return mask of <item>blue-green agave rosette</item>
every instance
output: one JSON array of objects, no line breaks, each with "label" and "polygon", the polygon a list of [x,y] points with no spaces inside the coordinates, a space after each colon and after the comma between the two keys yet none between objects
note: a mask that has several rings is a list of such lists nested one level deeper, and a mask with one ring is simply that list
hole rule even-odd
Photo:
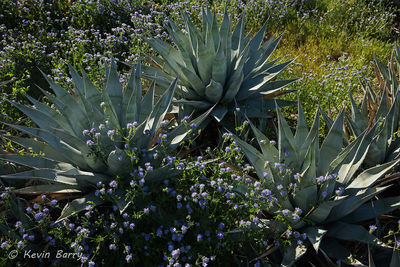
[{"label": "blue-green agave rosette", "polygon": [[[352,142],[348,146],[344,147],[343,125],[344,121],[344,111],[341,112],[331,126],[328,134],[320,146],[319,137],[319,114],[318,110],[310,130],[308,130],[300,101],[298,104],[299,112],[296,132],[293,134],[277,105],[276,109],[278,116],[278,147],[256,128],[251,125],[261,151],[235,136],[234,139],[254,167],[261,185],[260,190],[265,190],[271,193],[272,198],[260,198],[259,204],[268,216],[252,226],[256,230],[262,232],[279,232],[278,236],[285,235],[285,231],[304,233],[307,238],[303,245],[299,245],[294,242],[289,246],[282,250],[283,257],[282,266],[289,266],[296,262],[306,251],[306,246],[311,245],[317,252],[321,250],[332,258],[341,259],[347,258],[351,253],[336,240],[348,240],[377,245],[377,239],[359,223],[375,218],[381,215],[392,211],[400,207],[400,197],[381,198],[377,200],[373,198],[389,187],[374,187],[377,181],[393,168],[399,164],[399,160],[395,160],[363,170],[361,168],[373,141],[377,125],[363,132]],[[252,197],[247,188],[237,188],[240,193]],[[279,216],[284,220],[270,219]]]},{"label": "blue-green agave rosette", "polygon": [[[263,43],[267,26],[267,22],[251,39],[252,33],[245,34],[245,18],[244,14],[232,32],[232,22],[226,11],[220,26],[215,15],[208,9],[202,13],[202,26],[199,30],[186,15],[182,14],[186,27],[183,31],[172,21],[166,26],[174,45],[154,38],[147,41],[162,57],[151,57],[157,67],[143,66],[143,76],[154,80],[162,87],[167,88],[171,81],[178,76],[178,87],[175,97],[174,103],[183,106],[183,112],[188,114],[194,111],[203,111],[213,107],[212,115],[217,121],[221,121],[228,112],[232,113],[237,106],[249,117],[263,118],[267,117],[266,111],[275,107],[272,98],[287,93],[281,89],[297,79],[275,80],[276,76],[288,66],[293,60],[276,65],[278,59],[270,60],[271,55],[277,46],[281,38],[272,37]],[[290,104],[286,101],[280,101],[280,105]]]},{"label": "blue-green agave rosette", "polygon": [[[40,184],[14,190],[20,194],[76,193],[82,196],[67,204],[64,209],[59,220],[85,208],[89,200],[99,205],[104,201],[95,194],[97,183],[108,184],[117,178],[122,185],[129,184],[132,174],[144,175],[141,167],[152,166],[143,178],[147,181],[153,181],[167,176],[175,172],[163,162],[163,152],[175,149],[188,135],[188,128],[184,123],[167,131],[165,116],[170,106],[176,87],[176,79],[156,102],[154,95],[154,83],[142,98],[141,77],[141,62],[132,73],[124,89],[121,84],[115,63],[112,60],[110,69],[106,67],[106,84],[104,89],[97,89],[83,70],[83,78],[70,66],[70,71],[75,88],[70,92],[46,77],[56,96],[42,90],[52,104],[51,107],[27,96],[34,106],[26,106],[10,101],[15,106],[32,119],[38,128],[15,125],[10,126],[33,137],[27,138],[7,136],[7,138],[39,155],[0,154],[0,159],[29,167],[33,170],[0,176],[7,179],[30,179],[40,181]],[[111,195],[122,212],[127,206],[124,194],[119,188]],[[209,115],[206,113],[188,123],[198,125]]]}]

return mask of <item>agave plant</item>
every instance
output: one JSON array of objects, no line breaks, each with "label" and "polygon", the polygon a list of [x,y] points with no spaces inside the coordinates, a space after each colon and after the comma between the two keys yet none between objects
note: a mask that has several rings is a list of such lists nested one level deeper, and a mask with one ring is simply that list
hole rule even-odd
[{"label": "agave plant", "polygon": [[[51,107],[27,96],[34,106],[25,106],[9,101],[29,117],[40,128],[8,125],[36,138],[6,137],[12,141],[30,150],[36,154],[16,155],[0,154],[0,159],[28,166],[34,170],[0,176],[9,179],[37,180],[42,183],[15,190],[19,194],[30,194],[75,193],[83,196],[66,205],[59,220],[64,218],[84,208],[89,200],[97,204],[104,202],[95,195],[96,184],[100,183],[107,184],[117,177],[122,185],[127,184],[132,179],[131,172],[144,176],[141,166],[149,164],[155,169],[147,173],[144,179],[148,181],[155,179],[161,179],[168,174],[168,167],[163,162],[163,151],[176,148],[187,135],[188,131],[186,125],[181,124],[167,133],[164,118],[169,108],[177,82],[172,82],[169,88],[155,104],[154,97],[154,83],[142,99],[141,76],[141,68],[140,61],[123,91],[114,60],[110,68],[106,68],[106,87],[100,90],[94,86],[84,71],[82,78],[70,65],[70,71],[74,84],[74,89],[71,93],[45,76],[54,92],[56,97],[43,90],[43,92],[53,104]],[[125,202],[124,193],[117,190],[112,196],[121,211],[129,204]],[[189,123],[199,125],[208,114],[206,113]]]},{"label": "agave plant", "polygon": [[[333,258],[343,259],[350,255],[349,251],[339,243],[336,239],[355,241],[372,244],[376,244],[376,238],[359,223],[376,217],[400,207],[400,197],[382,198],[378,200],[371,200],[388,187],[373,187],[377,180],[398,164],[399,159],[361,171],[360,168],[371,146],[377,125],[359,135],[356,139],[343,149],[343,134],[344,110],[337,116],[320,148],[318,139],[319,119],[319,111],[317,111],[312,127],[308,130],[300,102],[298,102],[298,122],[295,136],[277,106],[279,138],[277,148],[268,138],[252,125],[253,131],[262,152],[237,137],[233,137],[248,159],[254,167],[261,185],[260,190],[264,189],[271,192],[276,198],[260,198],[258,202],[266,216],[257,225],[253,225],[257,231],[271,233],[278,231],[278,236],[285,235],[286,230],[295,231],[306,234],[308,241],[304,245],[312,245],[316,252],[321,251]],[[289,266],[305,253],[304,247],[291,243],[283,252],[282,266]],[[237,190],[250,198],[252,194],[245,188],[239,188]]]},{"label": "agave plant", "polygon": [[[152,79],[165,89],[177,75],[179,78],[175,104],[182,104],[185,115],[195,111],[202,111],[213,107],[212,115],[217,121],[221,121],[228,112],[233,112],[237,106],[250,117],[267,118],[266,110],[275,108],[272,98],[284,94],[283,88],[297,79],[275,81],[274,78],[292,62],[292,60],[281,64],[275,64],[278,59],[268,61],[282,37],[272,37],[263,43],[264,36],[267,28],[267,22],[251,39],[251,33],[245,36],[245,16],[243,15],[232,32],[232,22],[225,9],[224,17],[220,27],[215,15],[207,7],[207,11],[203,9],[201,29],[197,28],[194,24],[186,15],[182,14],[187,29],[182,30],[172,21],[166,26],[174,45],[157,39],[146,40],[163,58],[152,57],[155,67],[143,66],[144,76]],[[292,102],[280,101],[281,106]]]},{"label": "agave plant", "polygon": [[[369,83],[363,84],[364,96],[360,107],[359,108],[350,92],[351,116],[346,116],[347,120],[347,124],[350,134],[347,138],[351,136],[357,137],[363,133],[366,129],[370,129],[373,125],[379,122],[374,139],[364,162],[364,167],[370,167],[399,158],[400,154],[400,140],[398,136],[399,128],[400,111],[399,100],[400,102],[399,86],[396,74],[394,68],[394,60],[392,59],[388,67],[385,67],[375,56],[375,68],[380,86],[380,91],[376,94]],[[396,45],[393,54],[399,70],[400,64],[400,50]],[[328,124],[333,122],[324,114],[323,114]]]}]

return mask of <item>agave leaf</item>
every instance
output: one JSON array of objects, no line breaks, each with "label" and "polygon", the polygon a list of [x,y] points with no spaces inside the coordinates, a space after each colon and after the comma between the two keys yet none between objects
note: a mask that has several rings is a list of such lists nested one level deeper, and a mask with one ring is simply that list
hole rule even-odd
[{"label": "agave leaf", "polygon": [[380,163],[384,162],[386,154],[387,154],[388,146],[390,143],[392,139],[393,132],[394,132],[398,131],[396,130],[392,132],[390,128],[391,121],[393,117],[393,113],[391,111],[388,115],[387,113],[382,126],[382,129],[377,133],[376,140],[371,147],[371,148],[375,148],[375,150],[370,152],[369,151],[368,159],[371,160],[367,163],[374,164],[372,165],[366,165],[369,166],[373,166]]},{"label": "agave leaf", "polygon": [[329,226],[328,233],[327,231],[326,236],[333,237],[339,239],[352,241],[356,241],[364,243],[372,244],[376,244],[377,238],[369,233],[364,227],[357,225],[350,224],[338,221],[333,224]]},{"label": "agave leaf", "polygon": [[143,77],[154,81],[160,86],[164,88],[168,88],[168,87],[173,80],[175,78],[158,69],[153,67],[142,65],[141,68],[143,71]]},{"label": "agave leaf", "polygon": [[42,129],[45,131],[51,134],[72,147],[77,150],[81,151],[83,153],[81,154],[88,153],[88,150],[84,141],[78,138],[64,130],[59,128],[54,128],[52,127],[47,129]]},{"label": "agave leaf", "polygon": [[222,120],[227,113],[228,111],[227,107],[221,105],[217,105],[213,110],[211,114],[217,121],[218,122],[222,121]]},{"label": "agave leaf", "polygon": [[[200,32],[187,15],[188,14],[186,14],[182,12],[182,16],[185,22],[186,29],[188,33],[189,39],[191,41],[191,45],[194,52],[197,52],[198,50],[198,46],[199,42],[204,42],[204,41]],[[196,72],[198,71],[197,69]]]},{"label": "agave leaf", "polygon": [[[285,153],[287,152],[289,153],[289,157],[287,157],[286,161],[288,161],[296,166],[300,163],[299,162],[297,152],[297,147],[295,143],[294,137],[289,126],[283,116],[277,104],[276,105],[276,110],[278,117],[278,132],[279,134],[278,139],[279,161],[279,162],[283,162],[285,158]],[[288,165],[289,168],[292,168],[294,166]]]},{"label": "agave leaf", "polygon": [[108,168],[111,173],[117,173],[121,172],[124,168],[125,165],[125,167],[130,164],[130,162],[125,152],[117,147],[108,155],[107,162]]},{"label": "agave leaf", "polygon": [[79,186],[68,185],[64,184],[47,184],[43,185],[38,185],[26,187],[14,190],[15,194],[29,195],[50,194],[70,194],[79,193],[83,192],[81,191]]},{"label": "agave leaf", "polygon": [[336,259],[344,259],[348,258],[349,255],[350,257],[350,251],[349,251],[334,238],[327,237],[325,236],[322,241],[320,246],[320,250],[324,251],[329,257]]},{"label": "agave leaf", "polygon": [[79,92],[82,94],[86,93],[85,92],[84,87],[84,83],[81,76],[78,74],[71,64],[68,63],[68,68],[73,81],[74,86],[77,92]]},{"label": "agave leaf", "polygon": [[307,250],[306,247],[302,246],[293,245],[289,246],[285,249],[282,262],[281,261],[281,266],[293,266],[293,264],[303,256]]},{"label": "agave leaf", "polygon": [[[108,94],[107,90],[102,90],[102,97],[104,101],[104,106],[103,107],[105,116],[108,118],[110,123],[114,129],[121,131],[121,123],[119,115],[120,114],[116,112],[120,112],[119,109],[116,110],[110,97]],[[114,101],[117,101],[115,97]],[[118,107],[121,108],[123,107]]]},{"label": "agave leaf", "polygon": [[67,113],[63,110],[64,104],[48,92],[39,87],[38,87],[41,91],[56,107],[63,117],[64,117],[68,124],[71,131],[71,132],[75,133],[75,131],[72,125],[70,124],[73,123],[69,120],[68,115],[70,113]]},{"label": "agave leaf", "polygon": [[53,121],[57,123],[54,124],[59,126],[67,131],[72,134],[73,130],[70,126],[67,120],[63,115],[58,113],[55,109],[53,109],[47,105],[44,104],[24,93],[24,96],[28,98],[31,103],[35,105],[35,106],[38,110],[52,118]]},{"label": "agave leaf", "polygon": [[295,192],[293,200],[295,206],[298,207],[305,212],[307,212],[312,208],[315,203],[317,199],[317,189],[316,185],[308,185],[310,186],[305,186],[301,189],[300,189],[296,192]]},{"label": "agave leaf", "polygon": [[246,64],[244,67],[244,72],[246,81],[249,77],[253,77],[257,75],[264,70],[265,70],[263,67],[267,62],[270,56],[276,48],[280,41],[283,35],[280,35],[279,37],[275,39],[274,37],[270,38],[267,42],[266,41],[258,51],[260,52],[256,54],[254,54]]},{"label": "agave leaf", "polygon": [[202,31],[203,33],[207,31],[207,26],[210,24],[212,24],[212,18],[211,14],[207,13],[204,8],[203,6],[202,8]]},{"label": "agave leaf", "polygon": [[200,77],[204,84],[208,84],[210,81],[212,74],[212,68],[209,67],[213,65],[212,64],[215,56],[214,46],[207,46],[205,45],[201,42],[199,42],[198,49],[198,60],[197,64]]},{"label": "agave leaf", "polygon": [[220,44],[217,51],[214,61],[212,65],[212,79],[217,82],[224,86],[225,84],[226,79],[227,75],[227,63],[226,59],[225,52],[222,45]]},{"label": "agave leaf", "polygon": [[155,48],[158,52],[165,60],[171,69],[175,71],[179,69],[178,64],[177,66],[178,63],[183,64],[185,64],[182,59],[179,52],[174,48],[167,43],[161,40],[157,39],[145,39],[151,46]]},{"label": "agave leaf", "polygon": [[321,156],[318,158],[320,158],[318,166],[317,175],[325,175],[328,170],[330,164],[335,158],[342,149],[341,143],[342,145],[343,133],[344,111],[342,111],[336,119],[331,127],[327,136],[322,144],[321,148],[319,152]]},{"label": "agave leaf", "polygon": [[368,246],[368,255],[369,267],[375,267],[374,261],[373,260],[372,253],[371,253],[369,245]]},{"label": "agave leaf", "polygon": [[269,82],[258,88],[256,92],[250,92],[249,97],[253,98],[258,97],[269,98],[273,98],[273,97],[288,93],[288,92],[292,92],[295,90],[289,91],[283,91],[282,88],[287,86],[292,83],[298,80],[299,79],[292,79],[288,80],[284,80],[276,81]]},{"label": "agave leaf", "polygon": [[322,240],[322,239],[327,232],[328,230],[323,229],[316,227],[307,227],[304,231],[307,235],[308,240],[310,241],[314,248],[316,252],[318,252],[320,244]]},{"label": "agave leaf", "polygon": [[[9,209],[13,215],[18,220],[22,222],[22,226],[26,229],[27,233],[31,234],[32,233],[33,225],[31,220],[25,213],[22,208],[21,201],[13,195],[9,198],[10,209],[9,207]],[[6,224],[1,223],[3,224],[0,224],[0,232],[4,233],[3,234],[2,236],[6,236],[10,238],[15,241],[17,241],[21,240],[21,236],[11,229],[11,227]],[[39,249],[37,247],[33,248],[33,244],[32,246],[30,242],[27,245],[26,249]]]},{"label": "agave leaf", "polygon": [[19,104],[13,101],[11,101],[7,99],[4,99],[8,102],[17,108],[22,112],[32,119],[32,121],[42,128],[48,128],[56,126],[59,126],[58,122],[54,120],[53,119],[53,118],[49,116],[45,113],[39,110]]},{"label": "agave leaf", "polygon": [[128,122],[132,122],[137,121],[138,114],[142,96],[141,84],[140,82],[141,66],[140,59],[136,65],[136,69],[132,71],[128,83],[124,92],[123,105],[123,118],[122,125],[126,125]]},{"label": "agave leaf", "polygon": [[196,91],[196,93],[200,95],[204,95],[205,87],[204,83],[203,82],[197,75],[181,64],[177,63],[179,67],[179,74],[183,76],[190,84],[192,88]]},{"label": "agave leaf", "polygon": [[265,65],[261,68],[260,69],[258,73],[258,76],[255,76],[256,79],[259,76],[264,76],[264,81],[271,80],[274,78],[281,72],[289,65],[294,62],[295,59],[289,61],[273,66],[274,67],[269,67],[267,68],[268,65]]},{"label": "agave leaf", "polygon": [[333,120],[328,116],[320,106],[318,103],[319,107],[319,110],[321,114],[328,129],[330,129],[331,128],[333,124]]},{"label": "agave leaf", "polygon": [[354,100],[350,91],[349,90],[350,103],[351,101],[352,109],[352,122],[353,120],[357,127],[355,130],[356,130],[356,136],[358,136],[362,131],[368,127],[368,121],[361,113],[357,107],[357,106]]},{"label": "agave leaf", "polygon": [[256,138],[261,149],[264,157],[270,162],[277,162],[278,160],[278,151],[273,144],[271,144],[269,139],[259,130],[255,127],[253,123],[250,120],[250,125]]},{"label": "agave leaf", "polygon": [[364,128],[360,129],[354,121],[346,114],[345,115],[347,123],[348,121],[347,127],[351,132],[354,136],[358,136],[367,128]]},{"label": "agave leaf", "polygon": [[[255,69],[247,76],[245,76],[245,80],[250,80],[258,78],[259,79],[264,76],[258,77],[260,75],[267,75],[268,73],[267,69],[268,70],[271,68],[278,62],[279,58],[277,58],[273,60],[268,62],[269,61],[266,61],[262,64],[253,68]],[[246,63],[245,66],[247,65]]]},{"label": "agave leaf", "polygon": [[334,200],[325,201],[316,207],[316,209],[311,212],[311,214],[306,217],[308,219],[316,223],[320,223],[324,222],[331,212],[333,208],[341,204],[346,198],[346,196],[342,197],[339,197]]},{"label": "agave leaf", "polygon": [[[172,130],[169,134],[167,138],[167,142],[170,144],[170,148],[175,149],[186,137],[188,132],[185,125],[184,124],[180,124]],[[199,116],[195,119],[190,122],[193,123],[199,126],[201,125],[203,121],[207,119],[209,115],[212,111],[214,107],[213,107],[208,110]]]},{"label": "agave leaf", "polygon": [[166,28],[169,34],[172,38],[174,42],[177,46],[180,51],[185,50],[187,50],[189,39],[177,26],[171,19],[168,19],[168,25],[166,25]]},{"label": "agave leaf", "polygon": [[[292,60],[279,64],[273,67],[263,71],[263,72],[253,78],[245,80],[242,85],[242,91],[247,90],[256,92],[260,92],[273,90],[278,89],[295,81],[299,79],[294,79],[279,81],[277,81],[271,85],[268,84],[274,78],[283,70],[290,64],[294,61]],[[244,97],[242,92],[242,95],[239,97]]]},{"label": "agave leaf", "polygon": [[81,198],[76,199],[71,202],[67,203],[65,207],[63,209],[60,216],[56,221],[55,223],[56,223],[60,222],[73,215],[79,212],[84,210],[88,205],[88,201],[93,202],[96,206],[100,205],[104,203],[104,200],[101,199],[95,196],[94,193],[90,193]]},{"label": "agave leaf", "polygon": [[242,83],[237,98],[239,100],[243,100],[249,97],[261,97],[259,96],[267,97],[274,92],[281,90],[284,87],[298,80],[299,79],[294,79],[274,81],[271,82],[271,77],[264,75],[260,75],[254,78],[246,80]]},{"label": "agave leaf", "polygon": [[86,72],[85,72],[83,68],[81,71],[83,76],[84,89],[85,93],[84,94],[85,100],[89,101],[93,107],[97,110],[101,111],[100,105],[102,101],[102,94],[100,90],[93,84]]},{"label": "agave leaf", "polygon": [[306,140],[308,133],[307,123],[305,117],[302,106],[300,102],[299,95],[298,97],[298,115],[297,126],[295,136],[295,140],[296,144],[300,144]]},{"label": "agave leaf", "polygon": [[[387,113],[388,115],[389,110],[388,106],[387,99],[384,93],[382,92],[381,102],[380,103],[377,111],[375,116],[376,120],[382,117],[386,117]],[[386,90],[385,88],[384,90]]]},{"label": "agave leaf", "polygon": [[[387,187],[371,188],[369,188],[361,190],[357,190],[357,194],[351,195],[337,206],[333,208],[328,218],[327,219],[328,222],[335,221],[353,212],[354,211],[363,204],[367,202],[367,201],[388,188],[388,185]],[[346,194],[346,190],[345,193],[343,194]]]},{"label": "agave leaf", "polygon": [[241,69],[236,69],[230,79],[229,79],[226,92],[221,102],[226,104],[230,102],[234,99],[238,92],[242,83],[244,75]]},{"label": "agave leaf", "polygon": [[352,155],[351,161],[347,164],[343,164],[340,168],[338,174],[339,172],[339,177],[338,181],[344,184],[347,184],[353,176],[355,172],[359,169],[365,158],[367,154],[373,137],[375,132],[376,127],[376,123],[375,126],[370,130],[364,134],[363,133],[362,138],[360,143],[356,148],[355,153],[351,153],[348,155]]},{"label": "agave leaf", "polygon": [[210,103],[205,101],[187,100],[183,99],[179,99],[179,100],[174,101],[174,103],[183,104],[191,106],[201,110],[203,110],[211,107],[213,105]]},{"label": "agave leaf", "polygon": [[353,212],[342,219],[344,222],[351,223],[356,223],[369,220],[391,212],[392,211],[400,207],[400,197],[390,197],[372,201],[368,203],[362,205]]},{"label": "agave leaf", "polygon": [[153,82],[149,88],[139,106],[139,114],[137,122],[140,124],[147,119],[148,115],[150,114],[153,109],[154,105],[154,99],[155,83]]},{"label": "agave leaf", "polygon": [[5,124],[26,133],[41,139],[47,143],[53,148],[55,149],[69,160],[68,162],[73,162],[77,164],[82,168],[88,168],[88,166],[81,153],[81,152],[75,149],[52,134],[47,131],[43,129],[37,128],[31,128],[17,125]]},{"label": "agave leaf", "polygon": [[139,148],[147,149],[148,148],[149,138],[151,141],[151,136],[149,135],[143,135],[146,123],[145,121],[143,122],[137,126],[135,132],[141,134],[134,134],[132,138],[129,143],[132,147],[135,146]]},{"label": "agave leaf", "polygon": [[120,214],[124,213],[124,211],[128,208],[131,203],[131,201],[127,201],[126,198],[126,194],[123,190],[119,189],[117,189],[111,196],[112,200],[113,199],[117,206],[120,212]]},{"label": "agave leaf", "polygon": [[[299,158],[303,158],[306,153],[314,140],[315,138],[315,152],[317,156],[319,149],[319,141],[318,137],[319,131],[319,112],[317,109],[315,116],[314,115],[314,120],[310,130],[304,139],[299,139],[299,142],[295,139],[296,143],[299,147],[298,148]],[[319,158],[320,157],[316,157],[316,163],[318,167]],[[298,125],[296,132],[295,138],[298,136],[297,131],[300,129]],[[300,125],[304,125],[302,123],[298,122]],[[301,116],[299,112],[299,120]]]},{"label": "agave leaf", "polygon": [[399,160],[395,160],[387,163],[370,168],[364,171],[353,180],[353,182],[346,188],[366,188],[370,186],[374,183],[391,169],[397,165],[399,164]]},{"label": "agave leaf", "polygon": [[250,162],[255,169],[258,176],[259,177],[263,177],[263,173],[265,169],[264,166],[265,161],[263,155],[253,147],[244,141],[237,137],[237,136],[233,135],[233,138],[235,141],[239,146]]},{"label": "agave leaf", "polygon": [[308,187],[308,186],[312,185],[316,185],[316,156],[317,156],[315,152],[316,138],[314,138],[305,156],[301,170],[303,174],[301,175],[300,188]]},{"label": "agave leaf", "polygon": [[224,17],[220,27],[219,33],[220,37],[220,43],[224,52],[226,56],[226,61],[229,67],[229,64],[231,60],[230,56],[231,46],[231,40],[229,36],[229,35],[231,31],[231,20],[230,20],[228,15],[227,10],[225,10]]},{"label": "agave leaf", "polygon": [[31,179],[40,180],[48,182],[53,182],[61,184],[72,185],[78,185],[77,180],[74,178],[68,177],[61,175],[58,174],[56,170],[48,169],[35,169],[37,170],[26,171],[13,174],[5,175],[0,176],[1,177],[7,179],[19,179],[26,180]]},{"label": "agave leaf", "polygon": [[38,153],[44,153],[45,157],[56,161],[62,162],[73,163],[73,161],[67,158],[61,153],[47,144],[43,142],[34,140],[35,139],[29,138],[22,138],[18,137],[8,136],[9,137],[5,137],[5,138],[14,142],[28,149],[32,149],[33,152]]},{"label": "agave leaf", "polygon": [[252,40],[250,42],[250,55],[257,52],[257,51],[260,47],[265,35],[268,23],[268,18],[263,25],[259,30],[254,36]]},{"label": "agave leaf", "polygon": [[[85,115],[84,108],[80,102],[75,101],[71,95],[63,88],[51,80],[42,72],[42,73],[49,84],[57,96],[58,101],[53,101],[54,97],[50,98],[52,102],[56,105],[58,109],[68,120],[71,126],[74,130],[76,136],[82,135],[82,131],[88,127],[89,123]],[[45,95],[48,97],[51,95],[47,94]]]},{"label": "agave leaf", "polygon": [[390,266],[388,267],[395,267],[400,266],[400,257],[398,249],[394,248],[393,251],[392,257],[391,259]]},{"label": "agave leaf", "polygon": [[[48,131],[55,136],[57,136],[64,142],[76,149],[80,151],[85,161],[90,168],[91,169],[98,172],[102,172],[106,170],[106,166],[101,159],[96,156],[87,146],[83,141],[71,135],[64,130],[52,128]],[[104,137],[100,137],[100,141],[101,141],[103,145],[107,146],[111,145],[110,139],[105,139]],[[103,152],[107,153],[108,151],[104,148]]]},{"label": "agave leaf", "polygon": [[162,95],[160,99],[156,104],[150,114],[146,122],[146,125],[145,130],[148,129],[152,131],[150,132],[156,133],[156,132],[165,116],[172,100],[172,98],[174,94],[177,82],[177,80],[175,80],[171,85],[167,91]]},{"label": "agave leaf", "polygon": [[390,79],[389,74],[387,70],[385,65],[380,62],[377,58],[375,54],[374,56],[374,62],[376,63],[376,67],[377,66],[380,73],[383,77],[385,81],[389,81]]},{"label": "agave leaf", "polygon": [[205,97],[212,103],[218,103],[221,98],[223,94],[223,88],[221,84],[211,79],[210,83],[209,83],[205,89]]},{"label": "agave leaf", "polygon": [[48,169],[54,169],[64,171],[74,168],[74,166],[70,164],[65,162],[61,162],[50,159],[47,159],[43,157],[37,156],[26,155],[12,154],[0,154],[0,159],[2,159],[6,161],[10,161],[16,163],[29,167],[37,169],[47,168]]},{"label": "agave leaf", "polygon": [[198,95],[196,91],[195,91],[189,87],[183,86],[178,86],[178,89],[180,93],[181,96],[182,94],[182,98],[186,98],[188,100],[204,100],[204,96],[202,96]]},{"label": "agave leaf", "polygon": [[340,169],[343,164],[347,164],[353,159],[358,147],[360,146],[360,144],[364,137],[364,135],[359,135],[356,139],[343,149],[335,159],[331,162],[330,167],[328,171],[328,173],[332,173],[336,172]]},{"label": "agave leaf", "polygon": [[245,28],[245,19],[244,12],[236,25],[232,34],[231,39],[232,49],[235,50],[239,50],[240,46],[240,42],[243,37]]},{"label": "agave leaf", "polygon": [[304,211],[309,211],[315,204],[317,200],[317,189],[315,173],[316,173],[315,147],[315,138],[314,141],[310,147],[307,153],[304,163],[299,185],[299,191],[295,193],[294,200],[296,204]]}]

